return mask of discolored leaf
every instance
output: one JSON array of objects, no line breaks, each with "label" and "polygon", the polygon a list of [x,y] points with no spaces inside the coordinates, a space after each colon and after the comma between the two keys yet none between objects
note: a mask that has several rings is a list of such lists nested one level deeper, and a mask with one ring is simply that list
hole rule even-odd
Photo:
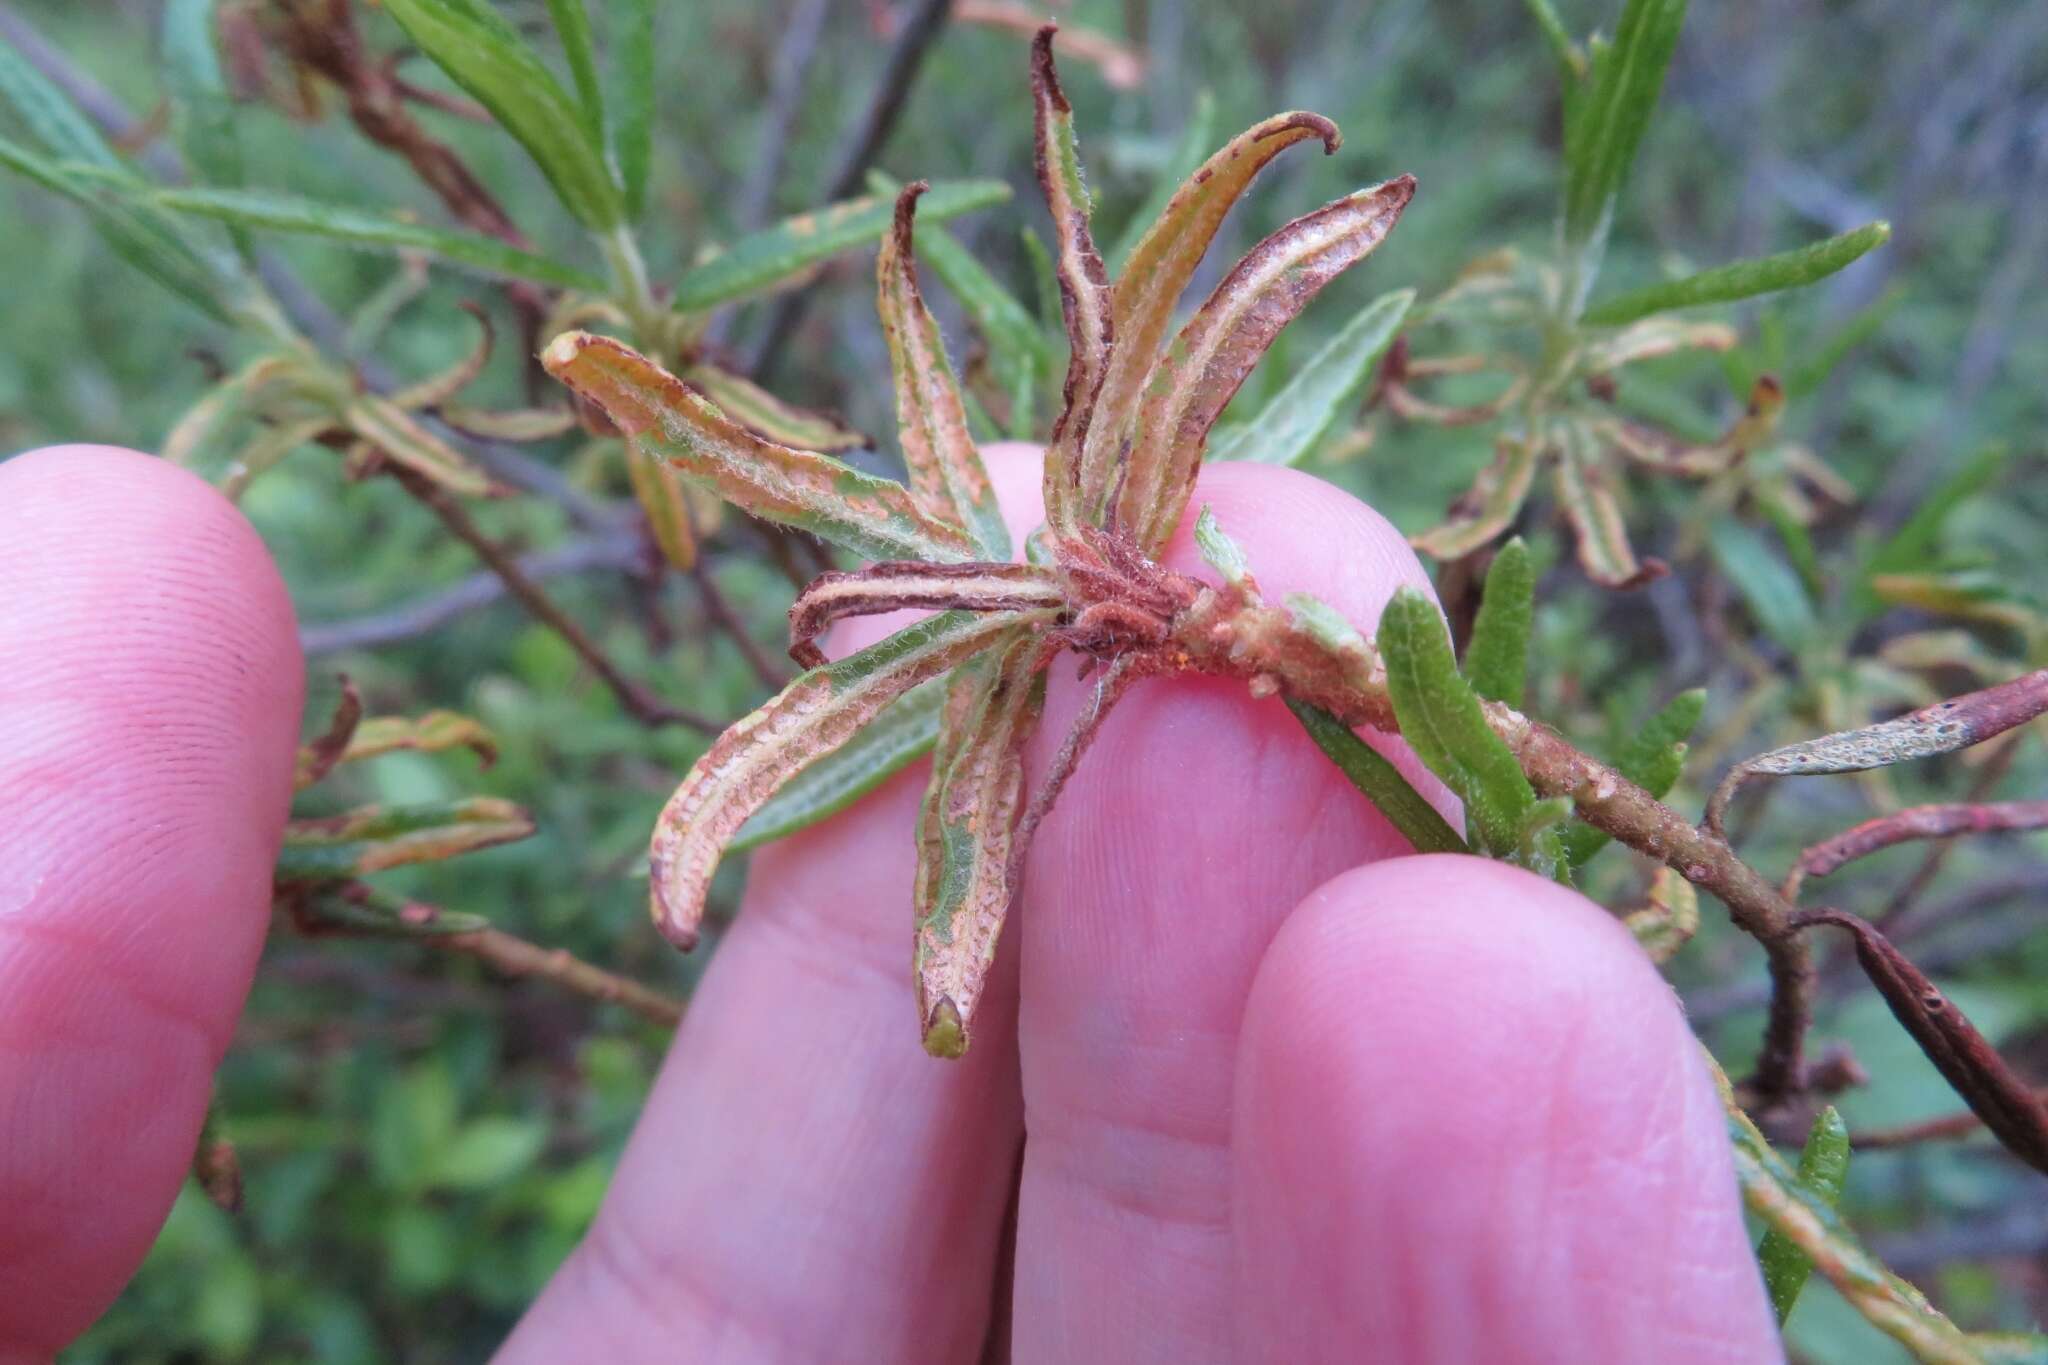
[{"label": "discolored leaf", "polygon": [[435,413],[445,424],[462,432],[482,439],[519,443],[536,442],[564,435],[578,427],[576,415],[570,408],[523,408],[498,410],[472,407],[444,402]]},{"label": "discolored leaf", "polygon": [[624,453],[629,484],[648,522],[649,529],[665,561],[680,572],[688,572],[697,564],[698,546],[681,474],[676,466],[647,452],[639,443],[628,443]]},{"label": "discolored leaf", "polygon": [[1890,224],[1880,221],[1797,249],[1762,258],[1730,264],[1618,295],[1588,310],[1581,320],[1589,326],[1617,326],[1672,310],[1733,301],[1814,283],[1840,270],[1890,238]]},{"label": "discolored leaf", "polygon": [[[1830,1104],[1816,1117],[1804,1146],[1797,1171],[1800,1186],[1831,1208],[1839,1204],[1850,1156],[1848,1130],[1838,1111]],[[1763,1237],[1756,1254],[1779,1325],[1786,1321],[1813,1269],[1813,1260],[1784,1233],[1772,1227]]]},{"label": "discolored leaf", "polygon": [[1348,196],[1288,224],[1266,238],[1229,273],[1176,338],[1152,380],[1141,407],[1117,508],[1117,523],[1134,529],[1146,549],[1157,550],[1177,527],[1196,476],[1210,428],[1275,337],[1327,283],[1369,253],[1389,232],[1414,193],[1414,178],[1405,176]]},{"label": "discolored leaf", "polygon": [[1198,514],[1194,536],[1199,552],[1206,563],[1218,571],[1228,585],[1234,587],[1255,587],[1249,571],[1248,560],[1240,546],[1223,531],[1211,508],[1205,505]]},{"label": "discolored leaf", "polygon": [[1526,684],[1529,643],[1533,625],[1534,576],[1527,545],[1518,536],[1505,544],[1494,558],[1483,587],[1482,599],[1464,659],[1464,671],[1478,695],[1518,708],[1522,706]]},{"label": "discolored leaf", "polygon": [[[1435,606],[1417,590],[1403,587],[1388,603],[1379,626],[1377,645],[1387,671],[1387,684],[1399,729],[1419,758],[1464,801],[1469,833],[1479,852],[1518,861],[1536,806],[1535,794],[1510,749],[1488,728],[1478,697],[1458,672],[1446,630]],[[1534,842],[1532,867],[1546,875],[1557,875],[1563,861],[1555,830],[1545,830]]]},{"label": "discolored leaf", "polygon": [[1555,465],[1554,474],[1558,504],[1574,530],[1579,561],[1589,578],[1607,588],[1622,589],[1636,588],[1668,571],[1660,560],[1639,560],[1630,544],[1620,506],[1601,472],[1588,461],[1568,451]]},{"label": "discolored leaf", "polygon": [[1818,624],[1817,610],[1796,570],[1751,527],[1730,517],[1721,517],[1708,527],[1708,547],[1717,567],[1736,588],[1763,631],[1781,647],[1795,655],[1811,646]]},{"label": "discolored leaf", "polygon": [[960,562],[974,558],[976,548],[964,531],[925,515],[902,484],[865,474],[830,456],[785,447],[756,436],[647,357],[612,339],[576,331],[556,338],[542,355],[544,367],[597,407],[646,455],[665,460],[755,516],[815,533],[870,559]]},{"label": "discolored leaf", "polygon": [[822,666],[826,660],[814,641],[835,621],[852,616],[879,614],[907,608],[988,612],[1062,609],[1066,590],[1055,571],[1028,563],[974,563],[951,565],[883,561],[852,572],[831,571],[821,575],[806,587],[789,609],[791,656],[808,669]]},{"label": "discolored leaf", "polygon": [[549,180],[562,204],[585,226],[599,233],[618,227],[625,218],[624,202],[584,111],[509,23],[485,0],[384,0],[384,6],[426,55],[493,115],[497,124],[519,141]]},{"label": "discolored leaf", "polygon": [[1054,257],[1069,351],[1061,412],[1054,425],[1045,461],[1044,499],[1048,525],[1056,532],[1070,531],[1083,516],[1079,495],[1081,468],[1095,402],[1111,357],[1114,307],[1106,270],[1091,235],[1092,200],[1084,179],[1072,122],[1072,108],[1059,84],[1051,43],[1058,26],[1049,24],[1039,31],[1033,45],[1032,68],[1036,172],[1052,218],[1057,246]]},{"label": "discolored leaf", "polygon": [[1468,844],[1425,797],[1416,791],[1399,769],[1331,713],[1311,704],[1290,698],[1286,705],[1321,750],[1373,804],[1418,853],[1447,852],[1470,853]]},{"label": "discolored leaf", "polygon": [[598,290],[605,286],[600,278],[483,236],[427,226],[349,207],[263,190],[176,188],[151,191],[149,202],[164,209],[249,228],[325,238],[365,249],[390,252],[420,250],[448,263],[495,276],[531,280],[562,288]]},{"label": "discolored leaf", "polygon": [[[847,249],[876,241],[891,229],[895,207],[886,196],[866,196],[800,215],[737,241],[683,274],[675,283],[671,306],[679,312],[696,313],[735,299],[768,291],[796,278],[816,264]],[[1010,188],[1001,181],[963,181],[937,183],[921,201],[922,216],[929,223],[1008,200]]]},{"label": "discolored leaf", "polygon": [[681,378],[699,389],[726,414],[765,439],[798,449],[834,453],[871,446],[872,439],[829,414],[811,411],[783,401],[744,376],[701,358],[683,371]]},{"label": "discolored leaf", "polygon": [[1118,478],[1143,398],[1179,300],[1228,212],[1264,166],[1287,147],[1311,138],[1321,140],[1326,153],[1334,153],[1342,140],[1335,125],[1317,115],[1295,112],[1271,117],[1235,137],[1187,178],[1139,242],[1112,287],[1110,332],[1114,339],[1103,370],[1076,473],[1078,515],[1091,522],[1098,521]]},{"label": "discolored leaf", "polygon": [[1508,528],[1520,513],[1530,491],[1543,445],[1536,438],[1502,436],[1497,440],[1495,458],[1457,503],[1449,520],[1411,539],[1413,547],[1442,560],[1456,559],[1482,547]]},{"label": "discolored leaf", "polygon": [[440,373],[420,382],[392,392],[389,397],[394,406],[409,410],[436,408],[457,396],[481,375],[493,350],[494,330],[486,312],[474,305],[467,305],[465,309],[478,325],[479,337],[475,346],[457,362]]},{"label": "discolored leaf", "polygon": [[1258,414],[1217,440],[1208,457],[1212,460],[1239,460],[1288,466],[1300,464],[1316,449],[1363,388],[1375,365],[1401,327],[1417,295],[1412,288],[1385,293],[1362,310],[1290,377]]},{"label": "discolored leaf", "polygon": [[436,709],[415,717],[385,716],[366,718],[355,729],[339,761],[354,762],[400,751],[439,752],[466,747],[476,755],[480,767],[488,769],[496,760],[498,749],[494,736],[481,722],[458,712]]},{"label": "discolored leaf", "polygon": [[938,679],[916,687],[883,708],[842,747],[806,767],[748,819],[728,846],[729,851],[740,851],[780,839],[843,810],[903,768],[930,753],[936,739],[947,683]]},{"label": "discolored leaf", "polygon": [[344,932],[351,935],[396,938],[428,938],[476,933],[490,929],[490,922],[480,915],[451,912],[429,904],[413,901],[362,881],[323,881],[295,889],[287,905],[305,932]]},{"label": "discolored leaf", "polygon": [[484,471],[387,399],[367,393],[349,405],[341,416],[341,425],[375,447],[382,455],[460,496],[482,496],[494,487]]},{"label": "discolored leaf", "polygon": [[364,714],[360,693],[348,676],[344,675],[339,678],[341,694],[327,729],[298,750],[295,763],[294,791],[301,790],[317,782],[342,761]]},{"label": "discolored leaf", "polygon": [[935,1057],[959,1057],[970,1046],[976,1010],[1014,892],[1015,840],[1023,810],[1024,773],[1022,752],[1041,714],[1044,692],[1040,642],[1033,633],[1022,632],[983,666],[957,670],[949,692],[933,776],[919,815],[913,972],[924,1045]]},{"label": "discolored leaf", "polygon": [[685,950],[695,944],[710,880],[725,846],[744,823],[803,768],[842,747],[887,704],[917,685],[950,670],[1020,627],[1038,627],[1052,619],[1048,613],[977,615],[950,611],[910,627],[842,661],[806,673],[762,707],[728,728],[691,770],[663,810],[651,844],[652,912],[663,933]]},{"label": "discolored leaf", "polygon": [[[1671,790],[1681,772],[1689,738],[1704,712],[1706,689],[1693,689],[1680,693],[1664,706],[1623,746],[1613,765],[1618,772],[1659,800]],[[1572,867],[1579,867],[1606,846],[1612,836],[1583,823],[1562,832],[1565,853]]]},{"label": "discolored leaf", "polygon": [[1010,557],[1009,535],[978,448],[970,434],[958,384],[937,325],[920,294],[913,251],[913,226],[917,200],[929,187],[922,181],[906,186],[897,201],[893,231],[884,241],[877,260],[878,308],[891,360],[899,434],[913,495],[928,517],[962,527],[973,539],[983,559],[999,561]]},{"label": "discolored leaf", "polygon": [[1623,921],[1653,962],[1661,965],[1669,961],[1698,932],[1699,916],[1697,890],[1675,870],[1667,866],[1658,868],[1654,875],[1648,904],[1626,915]]},{"label": "discolored leaf", "polygon": [[1686,350],[1728,351],[1736,345],[1737,337],[1733,329],[1722,323],[1691,322],[1669,317],[1651,317],[1635,323],[1618,332],[1595,341],[1588,346],[1581,362],[1581,370],[1590,375],[1604,374],[1631,364],[1664,357]]},{"label": "discolored leaf", "polygon": [[396,807],[366,806],[336,816],[288,821],[275,873],[279,881],[338,880],[414,863],[437,861],[529,837],[536,828],[530,816],[516,804],[491,797]]}]

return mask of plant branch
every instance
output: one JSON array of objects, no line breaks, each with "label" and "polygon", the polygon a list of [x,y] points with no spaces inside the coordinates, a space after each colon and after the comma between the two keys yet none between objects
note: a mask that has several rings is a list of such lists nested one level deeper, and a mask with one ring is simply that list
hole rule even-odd
[{"label": "plant branch", "polygon": [[[1879,1150],[1906,1147],[1929,1141],[1942,1141],[1966,1138],[1984,1127],[1983,1119],[1970,1110],[1912,1123],[1850,1134],[1850,1143],[1854,1150]],[[2038,1102],[2048,1105],[2048,1087],[2038,1087],[2033,1091]]]},{"label": "plant branch", "polygon": [[2016,801],[2012,802],[1973,802],[1927,805],[1908,808],[1868,820],[1803,851],[1786,878],[1781,891],[1788,901],[1796,901],[1805,878],[1826,876],[1857,859],[1908,841],[1945,840],[1968,834],[2038,830],[2048,826],[2048,801]]},{"label": "plant branch", "polygon": [[492,927],[474,932],[424,937],[418,941],[476,958],[502,974],[513,977],[534,977],[598,1001],[617,1004],[654,1023],[673,1028],[680,1023],[685,1008],[682,1002],[637,982],[584,961],[560,948],[549,949]]},{"label": "plant branch", "polygon": [[[861,188],[866,173],[897,124],[911,88],[927,54],[949,19],[951,0],[919,0],[898,31],[864,114],[842,140],[820,198],[827,203],[845,198]],[[772,366],[798,324],[815,291],[801,290],[782,293],[770,307],[757,342],[747,356],[744,369],[757,377]]]},{"label": "plant branch", "polygon": [[679,724],[714,735],[724,728],[719,721],[666,703],[642,684],[626,676],[582,626],[569,616],[521,566],[517,557],[485,534],[455,497],[429,479],[394,463],[389,472],[409,493],[431,511],[503,581],[507,590],[537,619],[560,635],[614,694],[627,712],[648,726]]}]

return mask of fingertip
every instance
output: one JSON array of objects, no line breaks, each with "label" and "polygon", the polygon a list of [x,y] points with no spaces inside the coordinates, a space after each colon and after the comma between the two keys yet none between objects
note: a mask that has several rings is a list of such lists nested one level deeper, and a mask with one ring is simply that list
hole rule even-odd
[{"label": "fingertip", "polygon": [[1771,1359],[1779,1349],[1743,1231],[1720,1108],[1674,996],[1613,917],[1569,889],[1499,863],[1438,855],[1385,861],[1339,876],[1302,902],[1276,937],[1251,987],[1239,1049],[1233,1132],[1240,1321],[1280,1359],[1350,1359],[1361,1342],[1385,1342],[1407,1361],[1542,1358],[1567,1348],[1584,1361]]},{"label": "fingertip", "polygon": [[227,500],[190,473],[131,450],[79,445],[42,448],[0,464],[0,1208],[0,1344],[53,1350],[101,1311],[148,1247],[188,1165],[214,1069],[231,1033],[267,927],[270,875],[289,801],[303,690],[303,667],[286,590],[255,532]]}]

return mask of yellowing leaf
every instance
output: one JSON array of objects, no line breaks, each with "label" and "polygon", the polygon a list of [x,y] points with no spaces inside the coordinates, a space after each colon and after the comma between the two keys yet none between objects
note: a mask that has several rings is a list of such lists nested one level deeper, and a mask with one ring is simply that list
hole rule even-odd
[{"label": "yellowing leaf", "polygon": [[786,402],[744,377],[710,362],[701,360],[684,371],[683,378],[703,391],[710,401],[752,431],[774,442],[804,450],[835,452],[861,448],[871,444],[869,438],[829,414],[808,410]]},{"label": "yellowing leaf", "polygon": [[649,528],[665,560],[678,571],[689,572],[697,563],[697,541],[680,473],[675,465],[649,454],[639,443],[629,443],[624,452],[629,484],[648,521]]},{"label": "yellowing leaf", "polygon": [[1039,31],[1033,47],[1032,74],[1037,173],[1055,226],[1057,275],[1070,351],[1062,411],[1053,428],[1046,458],[1044,494],[1048,524],[1056,531],[1071,530],[1080,514],[1076,482],[1096,398],[1111,355],[1113,302],[1106,269],[1089,231],[1092,201],[1084,180],[1072,123],[1072,108],[1059,84],[1052,53],[1053,24]]},{"label": "yellowing leaf", "polygon": [[1539,439],[1503,436],[1497,441],[1495,459],[1454,506],[1451,518],[1433,529],[1410,539],[1415,548],[1443,560],[1460,558],[1493,540],[1515,520],[1528,496],[1543,447]]},{"label": "yellowing leaf", "polygon": [[1009,535],[978,448],[970,434],[959,388],[937,326],[920,293],[913,250],[913,229],[916,201],[929,187],[922,181],[906,186],[898,197],[893,231],[885,238],[877,259],[878,309],[888,346],[894,380],[899,434],[913,495],[928,516],[965,528],[988,560],[1005,560],[1010,554]]},{"label": "yellowing leaf", "polygon": [[662,811],[651,845],[652,914],[664,934],[685,949],[695,945],[710,881],[725,846],[748,818],[809,763],[842,747],[893,698],[965,661],[1013,629],[1049,622],[1050,613],[978,615],[950,612],[916,624],[840,662],[807,672],[759,709],[730,726],[695,765]]},{"label": "yellowing leaf", "polygon": [[1620,506],[1600,473],[1568,451],[1555,465],[1556,492],[1560,507],[1575,531],[1578,558],[1587,575],[1597,583],[1612,588],[1632,588],[1661,575],[1664,569],[1660,561],[1639,561],[1630,543]]},{"label": "yellowing leaf", "polygon": [[1114,340],[1088,429],[1077,477],[1080,514],[1093,520],[1109,496],[1146,387],[1179,299],[1226,215],[1266,164],[1289,146],[1309,138],[1320,139],[1327,153],[1334,153],[1342,139],[1333,123],[1311,113],[1293,112],[1272,117],[1245,131],[1209,158],[1175,193],[1131,254],[1113,288],[1111,329]]},{"label": "yellowing leaf", "polygon": [[549,371],[599,408],[643,453],[665,460],[753,515],[820,535],[867,558],[957,562],[974,558],[974,546],[964,531],[927,516],[902,485],[864,473],[828,455],[781,446],[749,431],[657,363],[615,340],[582,332],[567,332],[550,343],[542,358]]},{"label": "yellowing leaf", "polygon": [[920,812],[915,899],[914,977],[926,1050],[943,1057],[960,1057],[971,1042],[973,1019],[1015,889],[1016,837],[1023,804],[1022,750],[1036,724],[1044,700],[1039,639],[1026,631],[984,665],[958,671],[950,688],[932,780]]},{"label": "yellowing leaf", "polygon": [[1405,176],[1342,198],[1283,227],[1266,238],[1231,271],[1177,337],[1153,377],[1140,411],[1117,511],[1118,524],[1134,529],[1146,549],[1155,551],[1176,529],[1194,483],[1210,428],[1276,336],[1327,283],[1373,250],[1392,228],[1414,193],[1414,178]]}]

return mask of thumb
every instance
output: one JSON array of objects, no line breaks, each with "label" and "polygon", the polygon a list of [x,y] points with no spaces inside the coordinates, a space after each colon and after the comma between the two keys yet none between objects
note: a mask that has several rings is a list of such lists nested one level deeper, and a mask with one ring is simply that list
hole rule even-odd
[{"label": "thumb", "polygon": [[1264,958],[1250,996],[1238,1056],[1232,1153],[1239,1323],[1245,1360],[1438,1362],[1575,1360],[1590,1365],[1780,1360],[1782,1350],[1744,1232],[1721,1107],[1674,995],[1612,916],[1566,888],[1500,864],[1445,855],[1387,860],[1334,878],[1295,909]]}]

